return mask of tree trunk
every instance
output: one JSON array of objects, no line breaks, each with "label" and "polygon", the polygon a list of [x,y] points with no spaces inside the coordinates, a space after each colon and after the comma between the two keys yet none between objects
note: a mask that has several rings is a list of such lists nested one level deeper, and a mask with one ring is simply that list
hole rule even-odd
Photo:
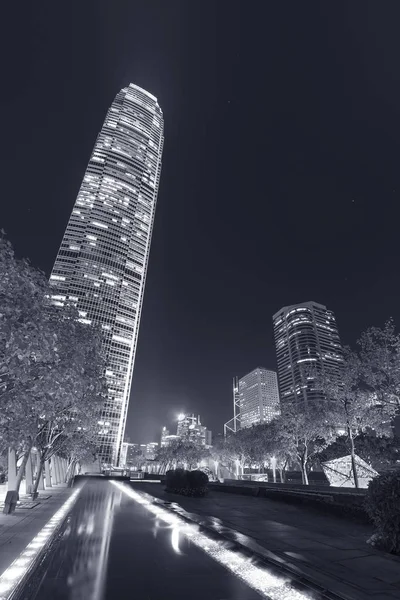
[{"label": "tree trunk", "polygon": [[34,495],[37,491],[40,479],[43,469],[45,460],[44,460],[40,457],[39,465],[38,466],[36,479],[33,488],[32,492]]},{"label": "tree trunk", "polygon": [[76,464],[77,460],[71,459],[68,465],[65,475],[64,482],[67,483],[68,487],[70,487],[74,474],[75,466],[76,468]]},{"label": "tree trunk", "polygon": [[359,488],[359,484],[355,457],[355,451],[354,440],[350,426],[348,426],[348,434],[350,442],[351,450],[351,461],[353,476],[355,488]]},{"label": "tree trunk", "polygon": [[302,478],[302,482],[305,486],[309,484],[308,478],[307,467],[307,453],[305,452],[301,458],[300,463]]},{"label": "tree trunk", "polygon": [[31,449],[31,445],[28,450],[24,453],[22,461],[18,471],[15,485],[15,489],[18,493],[19,491],[20,485],[23,477],[28,459],[30,456]]}]

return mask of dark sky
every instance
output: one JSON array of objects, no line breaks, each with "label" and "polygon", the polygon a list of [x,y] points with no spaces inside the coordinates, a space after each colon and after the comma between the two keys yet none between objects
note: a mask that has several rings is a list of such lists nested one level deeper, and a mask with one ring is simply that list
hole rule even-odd
[{"label": "dark sky", "polygon": [[18,253],[49,274],[104,114],[118,91],[131,81],[157,95],[166,120],[163,166],[127,430],[133,442],[158,440],[160,428],[183,410],[201,413],[204,423],[217,433],[231,414],[231,379],[260,365],[275,369],[271,316],[282,306],[308,300],[324,303],[335,312],[343,342],[354,344],[363,328],[382,324],[391,315],[400,322],[399,282],[400,174],[400,2],[390,1],[281,2],[221,0],[133,0],[52,2],[9,2],[2,12],[1,175],[0,227],[6,230]]}]

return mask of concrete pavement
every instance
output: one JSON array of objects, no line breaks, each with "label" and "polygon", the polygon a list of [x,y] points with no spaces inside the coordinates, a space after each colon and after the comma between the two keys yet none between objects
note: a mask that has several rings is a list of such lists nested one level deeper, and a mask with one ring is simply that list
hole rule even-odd
[{"label": "concrete pavement", "polygon": [[138,482],[133,486],[168,502],[175,502],[185,510],[194,521],[216,530],[225,525],[227,537],[238,541],[238,531],[240,543],[266,558],[282,565],[319,586],[332,592],[347,600],[393,600],[400,597],[400,559],[374,550],[366,542],[373,530],[371,526],[353,522],[344,518],[322,515],[310,509],[261,498],[256,498],[212,491],[207,498],[198,499],[165,493],[163,484]]},{"label": "concrete pavement", "polygon": [[[10,515],[5,515],[0,512],[0,576],[20,554],[47,522],[69,497],[73,490],[61,484],[40,492],[37,500],[33,503],[26,503],[27,506],[37,504],[32,508],[17,508],[14,514]],[[21,496],[21,503],[24,504],[25,497]]]}]

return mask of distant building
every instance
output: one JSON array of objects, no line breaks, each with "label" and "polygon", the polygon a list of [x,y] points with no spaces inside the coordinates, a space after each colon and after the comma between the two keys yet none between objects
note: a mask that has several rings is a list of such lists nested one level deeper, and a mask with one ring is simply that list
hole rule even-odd
[{"label": "distant building", "polygon": [[162,430],[161,439],[161,447],[165,447],[171,444],[172,443],[179,441],[181,439],[180,436],[170,434],[169,430],[164,426]]},{"label": "distant building", "polygon": [[170,435],[166,428],[163,429],[161,440],[161,445],[166,445],[174,441],[180,440],[202,446],[207,447],[211,447],[212,433],[205,426],[201,424],[200,416],[180,414],[178,418],[177,432],[176,436]]},{"label": "distant building", "polygon": [[211,447],[212,445],[212,434],[211,430],[206,429],[205,434],[205,446],[207,447]]},{"label": "distant building", "polygon": [[277,376],[276,372],[260,367],[258,367],[240,379],[238,388],[239,394],[241,428],[246,428],[255,425],[272,421],[280,412],[280,406]]},{"label": "distant building", "polygon": [[168,446],[179,441],[180,441],[181,438],[177,435],[170,434],[165,436],[164,436],[162,440],[161,446],[164,447]]},{"label": "distant building", "polygon": [[321,393],[315,389],[314,382],[313,370],[331,375],[340,376],[340,371],[343,365],[343,354],[337,326],[334,314],[323,305],[311,301],[303,303],[284,307],[273,316],[273,321],[281,399],[282,403],[288,400],[300,400],[306,403],[321,399]]},{"label": "distant building", "polygon": [[132,443],[128,442],[124,442],[122,445],[121,454],[121,459],[120,464],[123,466],[129,466],[133,464],[141,454],[139,444]]},{"label": "distant building", "polygon": [[151,442],[146,445],[145,456],[146,460],[154,460],[156,456],[157,452],[159,448],[159,444],[156,442]]}]

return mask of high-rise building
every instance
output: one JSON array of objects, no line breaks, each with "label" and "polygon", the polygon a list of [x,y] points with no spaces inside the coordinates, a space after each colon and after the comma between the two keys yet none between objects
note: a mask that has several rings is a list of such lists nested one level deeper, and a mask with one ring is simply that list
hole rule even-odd
[{"label": "high-rise building", "polygon": [[177,434],[177,438],[183,441],[192,443],[201,446],[211,447],[212,438],[212,432],[203,425],[201,423],[200,416],[180,414],[178,417]]},{"label": "high-rise building", "polygon": [[295,305],[284,307],[273,316],[273,320],[281,398],[282,404],[287,400],[301,400],[308,403],[321,399],[321,394],[314,386],[314,371],[331,375],[339,376],[343,361],[342,348],[334,314],[323,305],[311,301]]},{"label": "high-rise building", "polygon": [[145,458],[149,460],[154,460],[158,451],[160,445],[156,442],[151,442],[146,445]]},{"label": "high-rise building", "polygon": [[51,301],[59,307],[70,301],[76,304],[83,322],[100,324],[103,330],[107,365],[106,374],[109,392],[99,423],[99,452],[104,463],[119,464],[125,427],[138,335],[152,231],[160,176],[163,145],[163,115],[156,97],[135,85],[131,84],[118,93],[109,109],[95,145],[49,280],[54,290]]},{"label": "high-rise building", "polygon": [[270,422],[280,414],[280,405],[277,376],[276,372],[260,367],[258,367],[240,379],[238,388],[240,407],[240,422],[241,428],[251,427],[253,425]]},{"label": "high-rise building", "polygon": [[120,463],[123,466],[128,466],[133,465],[135,461],[141,454],[139,444],[127,442],[122,443]]}]

